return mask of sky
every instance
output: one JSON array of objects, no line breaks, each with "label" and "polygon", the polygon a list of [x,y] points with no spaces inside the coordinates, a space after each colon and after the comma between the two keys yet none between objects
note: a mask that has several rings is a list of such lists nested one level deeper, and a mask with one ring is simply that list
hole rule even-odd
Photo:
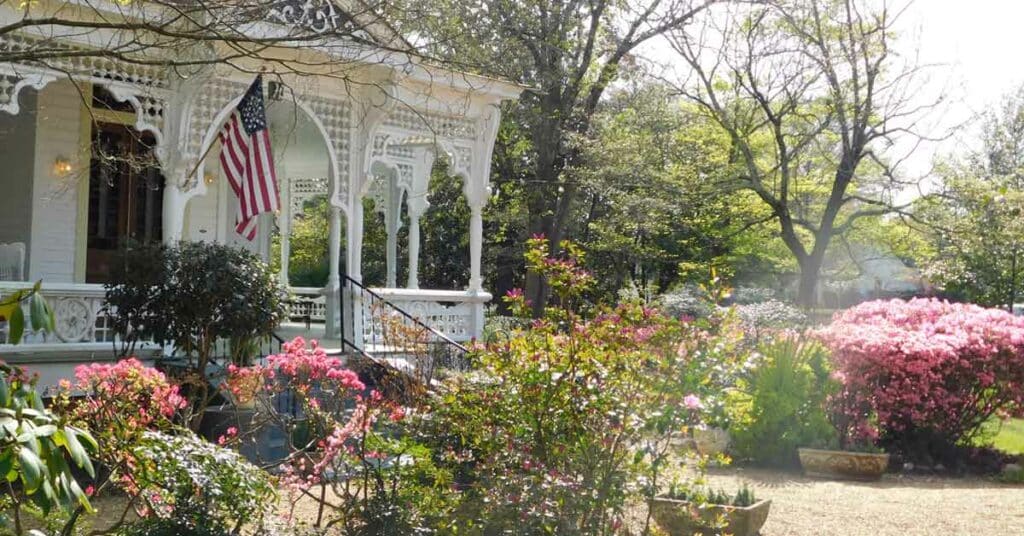
[{"label": "sky", "polygon": [[[1024,2],[1016,0],[917,0],[899,22],[897,28],[901,35],[898,48],[909,54],[919,50],[921,63],[940,65],[931,70],[930,83],[935,91],[945,91],[951,98],[938,128],[951,128],[981,112],[998,106],[1003,95],[1015,91],[1024,81]],[[944,143],[925,149],[923,155],[916,155],[911,164],[918,168],[928,165],[932,154],[958,154],[976,143],[976,123]]]},{"label": "sky", "polygon": [[[903,174],[919,178],[929,173],[936,156],[963,154],[977,144],[977,122],[968,122],[980,112],[998,106],[1002,96],[1013,91],[1024,84],[1024,0],[914,0],[894,26],[899,35],[895,47],[899,53],[910,56],[917,54],[920,65],[929,65],[926,85],[921,93],[922,105],[940,93],[947,96],[942,108],[930,117],[929,133],[937,137],[952,131],[956,134],[942,142],[926,143],[911,151],[909,143],[895,149],[899,157],[911,153],[901,167]],[[651,43],[648,56],[657,63],[668,62],[674,53],[665,43]],[[888,0],[889,4],[906,5],[900,0]]]}]

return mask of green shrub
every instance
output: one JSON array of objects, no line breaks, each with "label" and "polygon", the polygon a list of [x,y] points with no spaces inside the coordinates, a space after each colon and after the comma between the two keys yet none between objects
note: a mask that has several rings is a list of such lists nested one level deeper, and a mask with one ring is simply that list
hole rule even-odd
[{"label": "green shrub", "polygon": [[33,508],[45,518],[55,512],[69,513],[79,508],[89,512],[93,511],[86,494],[76,480],[72,470],[72,465],[94,477],[95,473],[90,457],[96,448],[96,442],[86,430],[74,426],[64,418],[54,414],[44,406],[36,388],[36,378],[31,376],[23,369],[0,363],[0,478],[5,485],[5,491],[0,497],[0,531],[11,531],[16,534],[23,534],[22,517],[24,509]]},{"label": "green shrub", "polygon": [[149,340],[164,344],[173,344],[177,352],[195,361],[200,370],[212,358],[218,339],[231,341],[232,363],[248,364],[252,355],[252,343],[269,336],[285,315],[284,293],[268,265],[251,252],[231,246],[204,242],[183,242],[174,247],[154,246],[133,248],[126,251],[114,284],[107,285],[106,300],[114,315],[114,327],[124,340]]},{"label": "green shrub", "polygon": [[734,450],[739,457],[760,463],[787,466],[797,463],[796,448],[803,446],[827,446],[835,442],[836,432],[829,420],[825,405],[829,395],[837,390],[836,382],[831,378],[827,351],[820,344],[794,336],[782,336],[761,345],[762,358],[748,380],[743,381],[729,397],[729,410],[732,417],[732,433]]},{"label": "green shrub", "polygon": [[741,507],[749,507],[758,501],[755,494],[745,483],[733,496],[722,489],[714,490],[712,487],[693,487],[681,486],[676,482],[672,482],[665,497],[671,499],[709,505],[721,505]]}]

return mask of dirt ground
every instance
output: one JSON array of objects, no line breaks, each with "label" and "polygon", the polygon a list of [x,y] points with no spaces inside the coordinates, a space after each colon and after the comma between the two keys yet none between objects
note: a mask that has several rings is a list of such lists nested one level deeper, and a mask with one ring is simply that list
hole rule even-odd
[{"label": "dirt ground", "polygon": [[761,536],[1024,536],[1024,486],[1012,486],[985,479],[887,475],[878,483],[843,482],[809,479],[798,474],[747,468],[712,469],[708,482],[715,488],[735,489],[745,483],[753,487],[757,497],[772,500],[771,511]]}]

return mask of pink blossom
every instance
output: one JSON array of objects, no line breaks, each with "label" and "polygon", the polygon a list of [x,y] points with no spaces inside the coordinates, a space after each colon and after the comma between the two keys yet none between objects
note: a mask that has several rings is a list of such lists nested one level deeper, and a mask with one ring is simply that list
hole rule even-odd
[{"label": "pink blossom", "polygon": [[690,394],[685,397],[683,401],[686,408],[690,410],[696,410],[700,409],[704,406],[701,401],[695,394]]}]

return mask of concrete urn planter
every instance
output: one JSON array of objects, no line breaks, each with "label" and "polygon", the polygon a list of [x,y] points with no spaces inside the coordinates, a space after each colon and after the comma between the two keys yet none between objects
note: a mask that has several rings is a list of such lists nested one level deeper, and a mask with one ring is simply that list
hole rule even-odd
[{"label": "concrete urn planter", "polygon": [[889,460],[889,453],[868,453],[800,448],[798,451],[800,462],[806,476],[820,478],[847,480],[874,481],[881,478],[888,468]]},{"label": "concrete urn planter", "polygon": [[698,428],[694,429],[693,434],[694,444],[696,449],[700,454],[708,456],[716,456],[726,451],[730,444],[731,438],[727,430],[720,428],[710,427],[712,428]]},{"label": "concrete urn planter", "polygon": [[719,505],[709,505],[699,506],[688,501],[657,497],[651,501],[650,505],[652,517],[660,528],[671,536],[712,536],[720,534],[729,534],[735,536],[756,536],[767,519],[771,504],[771,500],[762,500],[746,507]]}]

